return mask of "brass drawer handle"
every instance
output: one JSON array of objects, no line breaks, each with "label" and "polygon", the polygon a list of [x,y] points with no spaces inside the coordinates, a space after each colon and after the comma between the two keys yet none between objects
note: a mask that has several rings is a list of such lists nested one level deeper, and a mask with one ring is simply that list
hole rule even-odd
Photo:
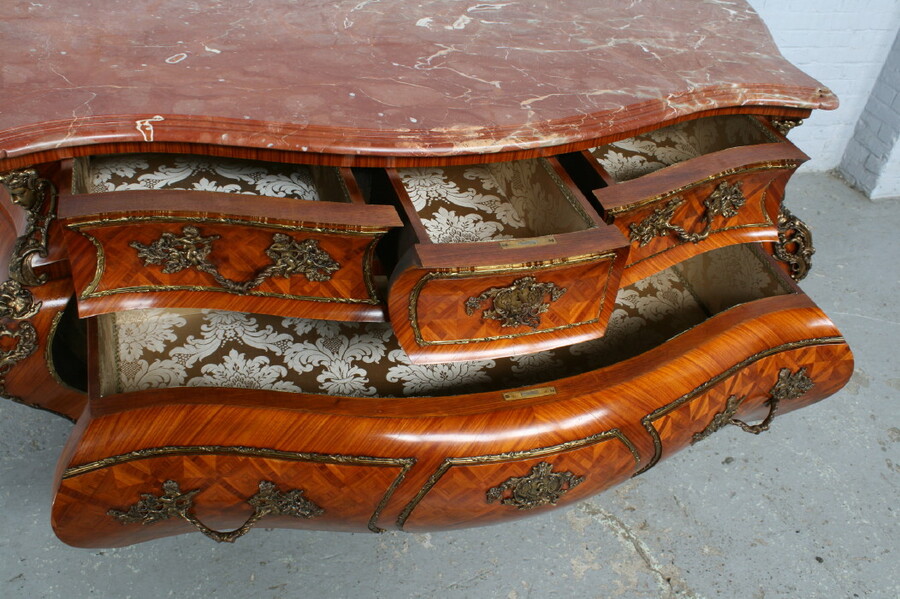
[{"label": "brass drawer handle", "polygon": [[812,257],[815,252],[811,232],[805,222],[791,213],[786,207],[782,206],[778,217],[778,234],[779,240],[774,246],[774,254],[776,258],[788,264],[790,271],[790,275],[795,281],[799,281],[806,277],[812,266]]},{"label": "brass drawer handle", "polygon": [[681,241],[696,243],[707,238],[711,234],[713,216],[722,216],[727,219],[736,215],[746,202],[746,198],[741,191],[742,182],[738,181],[733,185],[726,182],[720,183],[704,202],[706,209],[703,218],[705,222],[704,229],[698,233],[688,233],[683,227],[675,225],[670,222],[675,212],[685,201],[681,196],[677,196],[671,200],[663,207],[659,208],[639,223],[629,225],[629,236],[631,241],[639,243],[639,247],[643,247],[650,243],[655,237],[664,236],[670,232],[674,233]]},{"label": "brass drawer handle", "polygon": [[200,490],[193,490],[182,493],[178,483],[173,480],[167,480],[163,485],[164,494],[158,497],[151,494],[142,494],[139,501],[123,511],[111,509],[106,513],[124,524],[134,523],[151,524],[172,518],[180,518],[188,522],[205,535],[217,542],[232,543],[245,534],[262,518],[269,515],[281,515],[309,519],[320,515],[325,512],[322,508],[303,496],[304,490],[279,491],[275,484],[269,481],[259,481],[259,491],[246,501],[254,508],[253,514],[237,529],[230,531],[216,531],[203,524],[193,513],[193,498]]},{"label": "brass drawer handle", "polygon": [[252,279],[242,282],[234,281],[221,275],[215,265],[209,262],[208,257],[212,250],[212,242],[219,239],[220,235],[201,236],[198,227],[189,225],[184,227],[180,236],[167,232],[161,234],[160,238],[148,245],[133,241],[128,244],[136,249],[145,266],[161,264],[163,273],[171,274],[192,268],[211,275],[220,286],[232,292],[245,293],[262,284],[266,279],[277,276],[288,278],[295,274],[303,274],[311,281],[328,281],[341,265],[320,247],[317,239],[308,239],[298,242],[288,235],[281,233],[273,234],[271,245],[264,252],[274,262],[257,273]]},{"label": "brass drawer handle", "polygon": [[[485,495],[489,504],[499,500],[500,504],[514,506],[520,510],[528,510],[547,505],[556,505],[560,498],[570,490],[582,483],[585,477],[574,475],[571,471],[561,472],[552,472],[553,466],[546,462],[540,462],[534,466],[528,475],[521,477],[511,477],[501,484],[488,490]],[[510,491],[510,495],[504,497],[505,491]]]},{"label": "brass drawer handle", "polygon": [[725,409],[716,415],[703,431],[693,434],[691,444],[695,443],[707,437],[727,424],[735,425],[747,432],[754,434],[759,434],[769,429],[781,401],[796,399],[808,392],[814,385],[813,381],[807,376],[806,368],[802,368],[793,374],[789,368],[782,368],[779,373],[778,380],[769,392],[769,398],[766,403],[770,409],[765,418],[754,426],[733,417],[747,396],[733,395],[728,398]]},{"label": "brass drawer handle", "polygon": [[[500,321],[502,327],[529,326],[535,330],[540,324],[540,315],[549,309],[549,304],[559,299],[568,290],[559,287],[552,282],[540,283],[531,275],[514,281],[510,286],[490,288],[477,296],[468,298],[465,303],[466,313],[471,316],[487,301],[491,301],[491,307],[483,311],[482,318]],[[549,303],[544,303],[544,296],[549,294],[550,298]]]}]

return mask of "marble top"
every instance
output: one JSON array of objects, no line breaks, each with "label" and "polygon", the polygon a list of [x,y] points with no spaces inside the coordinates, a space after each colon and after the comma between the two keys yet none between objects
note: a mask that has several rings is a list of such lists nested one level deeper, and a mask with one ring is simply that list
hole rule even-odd
[{"label": "marble top", "polygon": [[474,154],[578,143],[712,108],[751,105],[830,109],[838,106],[835,95],[782,58],[762,21],[744,0],[495,0],[278,0],[216,1],[157,0],[147,5],[130,0],[5,1],[0,36],[3,93],[0,102],[0,158],[56,148],[109,142],[180,141],[298,151],[389,156]]}]

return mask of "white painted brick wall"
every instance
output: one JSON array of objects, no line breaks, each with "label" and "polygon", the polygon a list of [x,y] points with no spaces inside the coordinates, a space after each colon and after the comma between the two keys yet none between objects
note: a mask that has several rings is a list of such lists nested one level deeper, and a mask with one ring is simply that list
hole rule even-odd
[{"label": "white painted brick wall", "polygon": [[881,175],[875,188],[870,195],[871,199],[875,200],[900,198],[900,142],[894,146],[890,156],[882,171]]},{"label": "white painted brick wall", "polygon": [[900,150],[897,146],[900,135],[900,35],[898,35],[855,129],[854,136],[849,142],[839,169],[841,174],[852,184],[863,191],[873,200],[900,196]]},{"label": "white painted brick wall", "polygon": [[794,64],[833,90],[840,97],[841,105],[836,111],[815,111],[805,124],[790,133],[791,140],[813,158],[803,169],[825,171],[838,167],[894,40],[900,25],[900,0],[748,0],[766,23],[783,55]]}]

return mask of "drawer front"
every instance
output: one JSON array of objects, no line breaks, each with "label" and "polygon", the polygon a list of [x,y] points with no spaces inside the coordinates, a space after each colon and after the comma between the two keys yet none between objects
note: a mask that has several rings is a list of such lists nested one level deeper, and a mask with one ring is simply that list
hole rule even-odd
[{"label": "drawer front", "polygon": [[623,284],[629,284],[702,252],[732,244],[777,240],[777,219],[785,185],[795,169],[808,158],[760,117],[732,115],[705,118],[683,122],[583,152],[578,164],[585,164],[592,186],[605,182],[605,186],[593,191],[608,221],[615,225],[631,241],[631,255],[623,277]]},{"label": "drawer front", "polygon": [[624,253],[612,251],[578,257],[559,264],[514,265],[465,270],[416,268],[405,271],[391,287],[391,319],[399,341],[414,362],[420,363],[491,358],[538,351],[602,336],[614,303]]},{"label": "drawer front", "polygon": [[701,252],[730,244],[777,239],[777,214],[784,187],[794,168],[778,165],[750,168],[731,174],[708,177],[632,203],[606,209],[613,223],[631,242],[631,250],[622,283],[630,283]]},{"label": "drawer front", "polygon": [[755,355],[700,386],[696,390],[669,403],[645,417],[642,422],[653,438],[656,448],[655,455],[641,471],[648,469],[657,462],[692,444],[701,441],[725,426],[736,426],[756,435],[768,429],[779,414],[795,410],[820,400],[838,391],[853,373],[853,360],[848,346],[842,342],[823,344],[817,340],[789,344],[760,358]]},{"label": "drawer front", "polygon": [[633,474],[638,463],[637,451],[628,439],[616,429],[559,446],[494,455],[447,458],[401,514],[397,524],[407,531],[458,528],[498,522],[533,513],[540,513],[557,505],[568,505],[588,497],[611,485],[622,482]]},{"label": "drawer front", "polygon": [[207,218],[156,216],[125,217],[67,221],[67,241],[79,303],[79,314],[87,316],[127,309],[153,307],[200,307],[338,320],[384,320],[384,316],[373,278],[374,246],[384,231],[356,231],[348,229],[269,223],[232,218]]},{"label": "drawer front", "polygon": [[374,522],[412,462],[408,460],[265,451],[242,447],[200,448],[163,448],[138,452],[154,457],[120,456],[66,471],[55,498],[52,513],[54,530],[64,542],[77,546],[119,546],[197,530],[217,541],[232,542],[256,526],[267,528],[307,528],[344,531],[379,531]]}]

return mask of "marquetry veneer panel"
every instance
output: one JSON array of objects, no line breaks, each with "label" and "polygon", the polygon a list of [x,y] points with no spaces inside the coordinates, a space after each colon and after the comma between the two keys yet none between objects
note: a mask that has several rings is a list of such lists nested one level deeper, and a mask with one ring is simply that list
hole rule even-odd
[{"label": "marquetry veneer panel", "polygon": [[786,183],[794,170],[808,158],[760,117],[729,116],[698,119],[582,152],[583,156],[607,185],[593,192],[606,218],[631,241],[631,252],[623,274],[623,284],[631,283],[698,253],[731,244],[778,240],[777,222]]},{"label": "marquetry veneer panel", "polygon": [[174,481],[182,495],[197,492],[190,497],[191,513],[204,525],[214,530],[225,531],[240,527],[253,514],[252,497],[260,491],[260,483],[273,483],[279,492],[302,491],[302,499],[312,503],[306,516],[293,516],[289,513],[267,514],[260,519],[259,527],[310,528],[341,531],[369,529],[376,532],[375,520],[410,464],[410,460],[296,453],[228,446],[222,447],[167,447],[144,453],[118,456],[69,470],[61,482],[53,505],[53,526],[63,541],[80,546],[118,546],[192,531],[198,528],[174,513],[146,521],[124,521],[111,515],[110,511],[126,512],[146,495],[162,497],[166,481]]}]

